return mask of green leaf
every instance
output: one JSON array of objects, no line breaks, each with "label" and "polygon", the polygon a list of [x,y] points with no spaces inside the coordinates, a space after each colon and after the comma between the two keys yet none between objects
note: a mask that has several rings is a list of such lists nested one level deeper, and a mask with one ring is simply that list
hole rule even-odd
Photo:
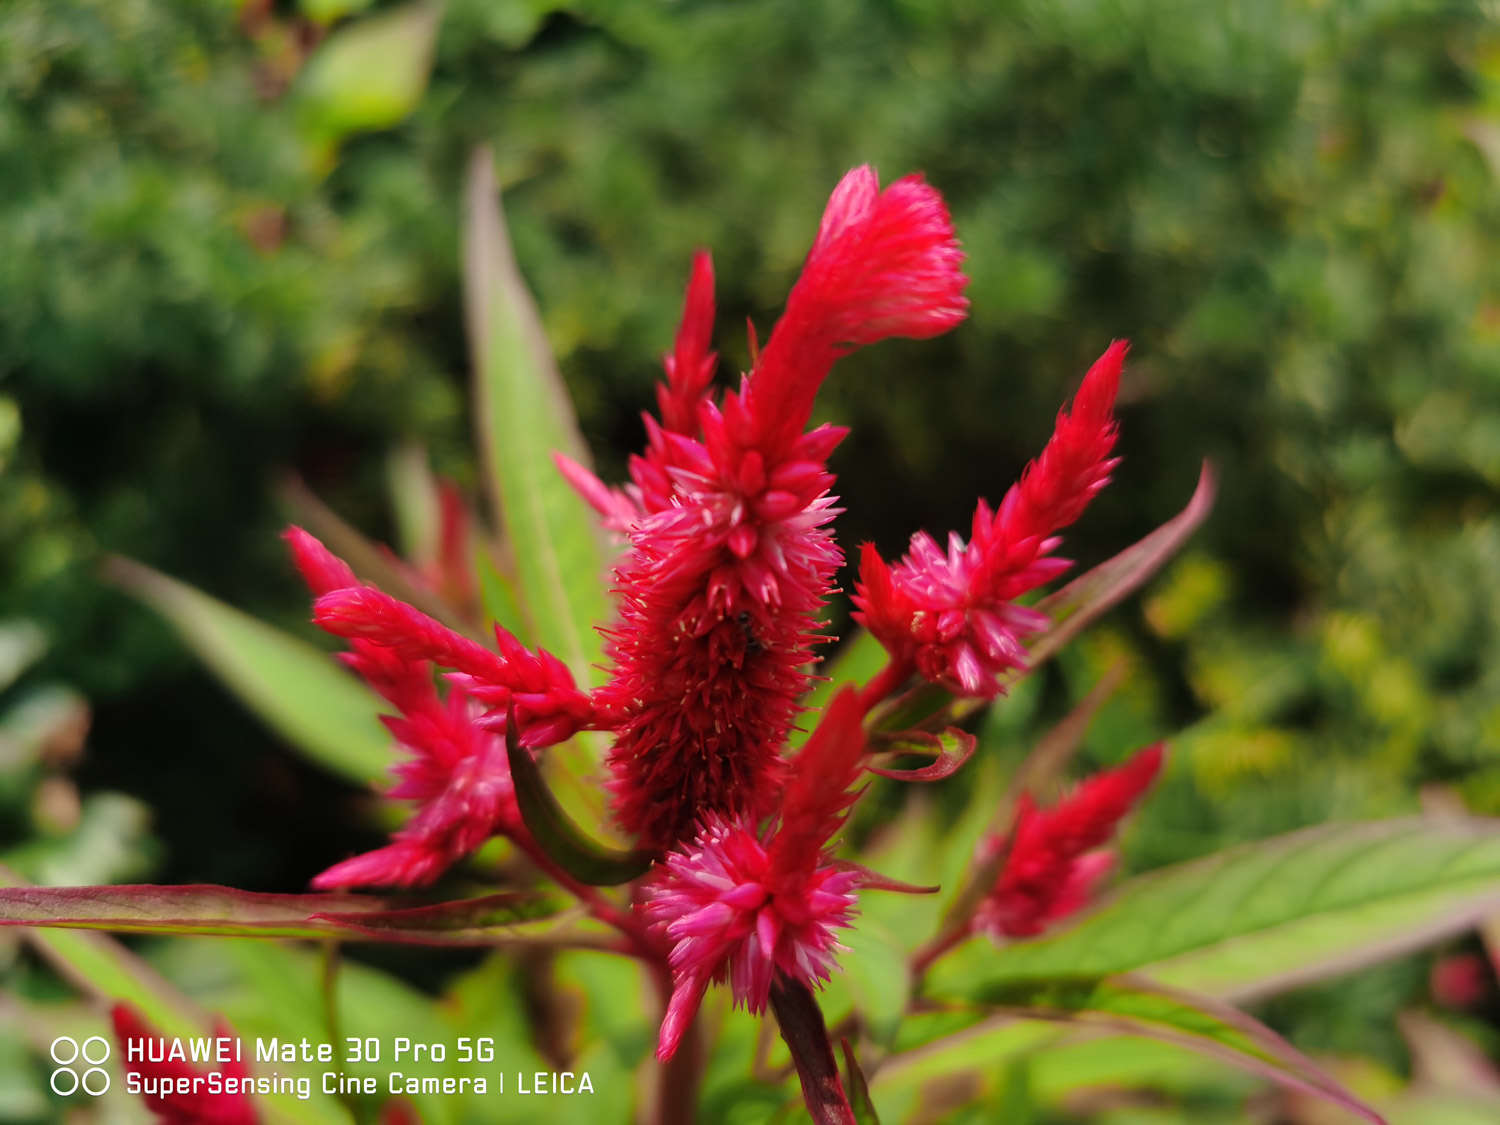
[{"label": "green leaf", "polygon": [[978,941],[937,963],[930,978],[935,992],[961,996],[1015,982],[1076,974],[1104,975],[1135,971],[1162,983],[1226,998],[1255,998],[1384,960],[1464,930],[1500,906],[1500,820],[1412,818],[1385,822],[1328,825],[1240,847],[1193,862],[1152,872],[1124,884],[1107,903],[1073,927],[1051,936],[994,949]]},{"label": "green leaf", "polygon": [[808,715],[792,733],[789,742],[793,749],[803,745],[816,725],[816,717],[831,701],[837,690],[847,684],[862,685],[879,672],[890,658],[876,637],[863,628],[854,627],[852,633],[827,662],[817,670],[825,678],[818,680],[802,701]]},{"label": "green leaf", "polygon": [[[168,1035],[200,1035],[210,1026],[208,1017],[133,954],[109,938],[98,934],[32,931],[26,935],[66,981],[106,1002],[127,1001],[142,1011],[151,1022]],[[0,866],[0,894],[41,890],[30,886],[17,874]]]},{"label": "green leaf", "polygon": [[[595,628],[608,620],[606,557],[594,513],[558,473],[552,457],[559,452],[584,465],[589,461],[564,384],[559,376],[534,305],[517,268],[501,214],[490,154],[482,149],[471,158],[466,186],[464,249],[467,321],[471,345],[479,445],[496,514],[495,525],[504,527],[515,561],[519,600],[530,624],[529,637],[563,661],[582,687],[601,683],[602,641]],[[549,752],[547,768],[568,808],[600,818],[603,810],[602,787],[591,780],[597,772],[605,744],[596,735],[585,734]]]},{"label": "green leaf", "polygon": [[[418,907],[373,897],[342,894],[265,894],[212,885],[123,885],[55,888],[19,887],[0,889],[0,926],[32,926],[140,933],[363,940],[430,945],[490,945],[526,939],[545,940],[554,907],[542,896],[511,893]],[[527,929],[525,922],[542,921],[544,925]]]},{"label": "green leaf", "polygon": [[867,1082],[847,1039],[840,1039],[840,1047],[843,1058],[847,1089],[850,1103],[857,1125],[879,1125],[879,1118],[870,1096]]},{"label": "green leaf", "polygon": [[383,707],[377,697],[344,671],[325,653],[175,580],[132,561],[116,557],[109,561],[108,572],[112,579],[160,612],[204,662],[246,705],[313,761],[356,782],[368,784],[384,775],[392,759],[390,736],[378,719]]},{"label": "green leaf", "polygon": [[530,752],[520,745],[511,718],[506,739],[509,766],[518,806],[527,830],[546,854],[574,879],[591,886],[618,885],[635,879],[649,870],[653,856],[640,850],[627,852],[605,847],[589,837],[568,817],[546,785]]},{"label": "green leaf", "polygon": [[1127,549],[1079,577],[1038,604],[1037,608],[1052,620],[1051,627],[1028,643],[1028,667],[1021,674],[1043,663],[1098,618],[1140,587],[1181,548],[1212,510],[1216,489],[1215,477],[1210,465],[1205,461],[1194,492],[1186,507],[1176,516]]},{"label": "green leaf", "polygon": [[296,102],[307,134],[319,142],[335,142],[354,132],[387,128],[400,122],[416,107],[426,89],[442,6],[434,3],[417,3],[359,20],[335,30],[315,51],[301,75]]},{"label": "green leaf", "polygon": [[1079,976],[1040,980],[1017,981],[982,989],[978,999],[1009,1014],[1117,1031],[1125,1030],[1182,1045],[1297,1089],[1316,1094],[1372,1122],[1382,1125],[1383,1119],[1316,1064],[1250,1016],[1211,998],[1188,995],[1141,979],[1126,977],[1103,978]]}]

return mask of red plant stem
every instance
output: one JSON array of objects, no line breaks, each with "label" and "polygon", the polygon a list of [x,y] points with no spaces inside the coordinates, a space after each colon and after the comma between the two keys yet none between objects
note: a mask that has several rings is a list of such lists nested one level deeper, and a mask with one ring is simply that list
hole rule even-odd
[{"label": "red plant stem", "polygon": [[911,674],[912,669],[907,661],[891,658],[886,665],[859,690],[858,699],[863,712],[867,714],[877,705],[886,699],[896,694]]},{"label": "red plant stem", "polygon": [[915,988],[927,971],[934,962],[972,936],[972,929],[965,923],[942,932],[917,950],[913,955],[910,964],[910,974]]},{"label": "red plant stem", "polygon": [[630,944],[630,954],[655,965],[664,964],[662,952],[650,938],[641,922],[629,910],[623,910],[608,900],[595,888],[580,882],[563,869],[532,841],[518,841],[536,865],[582,903],[596,919],[619,930]]},{"label": "red plant stem", "polygon": [[[655,1093],[653,1125],[691,1125],[695,1122],[699,1087],[703,1073],[704,1055],[702,1038],[698,1025],[699,1017],[696,1013],[680,1039],[677,1050],[668,1062],[659,1066],[657,1074],[658,1087]],[[673,985],[671,973],[664,962],[659,961],[652,966],[652,973],[663,1012],[670,999]]]},{"label": "red plant stem", "polygon": [[815,1125],[858,1125],[844,1091],[822,1014],[813,995],[806,985],[779,974],[770,992],[770,1002],[797,1069],[805,1103]]}]

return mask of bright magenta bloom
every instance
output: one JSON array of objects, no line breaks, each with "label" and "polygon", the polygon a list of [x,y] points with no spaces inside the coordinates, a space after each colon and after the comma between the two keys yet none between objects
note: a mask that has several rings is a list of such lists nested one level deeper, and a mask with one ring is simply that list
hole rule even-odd
[{"label": "bright magenta bloom", "polygon": [[764,1011],[777,973],[810,985],[829,979],[839,945],[835,929],[851,924],[857,888],[867,880],[862,869],[835,861],[827,848],[856,794],[850,792],[865,745],[863,710],[852,688],[837,696],[816,732],[792,764],[780,816],[767,831],[711,816],[692,842],[669,854],[648,890],[647,916],[670,943],[674,991],[660,1031],[658,1058],[670,1059],[711,981],[729,981],[735,1000],[757,1014]]},{"label": "bright magenta bloom", "polygon": [[1060,411],[1053,436],[1038,459],[1030,464],[994,513],[982,500],[978,505],[967,545],[955,532],[945,553],[926,531],[913,535],[908,555],[892,569],[869,544],[863,547],[855,615],[885,646],[893,657],[914,667],[924,677],[961,695],[990,698],[1000,690],[995,677],[1025,664],[1024,639],[1044,628],[1048,620],[1035,610],[1016,604],[1015,599],[1061,574],[1071,563],[1051,554],[1062,543],[1055,533],[1075,521],[1095,494],[1106,485],[1118,460],[1110,457],[1117,431],[1112,412],[1127,345],[1117,340],[1087,372],[1070,413]]},{"label": "bright magenta bloom", "polygon": [[648,849],[662,851],[692,837],[707,817],[750,824],[772,812],[782,779],[781,751],[810,678],[811,647],[820,640],[818,616],[842,557],[826,527],[836,513],[826,459],[847,431],[826,425],[804,433],[817,389],[838,357],[889,336],[927,337],[948,330],[966,315],[960,254],[942,198],[915,175],[881,190],[868,167],[851,171],[833,192],[799,282],[755,367],[718,407],[705,397],[715,358],[707,349],[713,315],[712,270],[706,255],[697,256],[675,349],[666,360],[667,383],[658,396],[663,423],[647,419],[648,451],[631,462],[632,485],[612,492],[571,461],[559,460],[565,474],[631,545],[615,573],[621,616],[607,634],[615,674],[594,700],[617,734],[610,762],[617,820]]},{"label": "bright magenta bloom", "polygon": [[[1159,774],[1165,751],[1159,742],[1138,752],[1126,764],[1090,777],[1052,809],[1038,810],[1027,796],[1021,798],[1005,862],[995,885],[974,916],[973,929],[995,936],[1025,937],[1041,933],[1048,925],[1081,909],[1088,902],[1094,887],[1113,866],[1113,854],[1099,850]],[[1004,838],[987,841],[991,853],[1005,846]]]}]

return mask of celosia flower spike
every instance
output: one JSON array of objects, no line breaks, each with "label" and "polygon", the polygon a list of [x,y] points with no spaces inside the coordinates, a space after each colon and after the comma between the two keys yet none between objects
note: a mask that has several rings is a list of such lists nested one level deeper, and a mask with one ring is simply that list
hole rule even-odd
[{"label": "celosia flower spike", "polygon": [[[167,1058],[163,1038],[135,1008],[123,1002],[112,1006],[111,1019],[125,1070],[137,1076],[149,1091],[142,1094],[142,1100],[160,1125],[257,1125],[259,1116],[250,1097],[240,1091],[212,1093],[204,1088],[207,1075],[186,1061]],[[248,1076],[242,1064],[231,1060],[217,1065],[227,1079],[243,1080]],[[162,1049],[132,1052],[127,1045],[147,1040],[158,1040]],[[220,1020],[213,1029],[216,1037],[231,1037],[234,1031]],[[153,1056],[163,1061],[149,1061]]]},{"label": "celosia flower spike", "polygon": [[938,335],[956,326],[968,314],[961,254],[943,198],[918,175],[904,177],[880,191],[874,169],[864,165],[848,172],[832,193],[801,275],[754,369],[747,392],[749,411],[758,431],[752,441],[773,458],[805,427],[819,386],[836,360],[858,348],[891,337],[923,338]]},{"label": "celosia flower spike", "polygon": [[[1040,933],[1050,924],[1084,907],[1097,883],[1112,867],[1113,857],[1108,851],[1099,851],[1159,773],[1165,752],[1161,743],[1143,749],[1122,766],[1102,772],[1084,781],[1074,793],[1049,810],[1038,810],[1027,796],[1021,799],[1003,867],[994,887],[975,913],[972,928],[996,938],[1030,936]],[[992,853],[1005,846],[1004,838],[992,837],[983,847]]]},{"label": "celosia flower spike", "polygon": [[1024,639],[1046,627],[1047,619],[1037,611],[1017,604],[1015,598],[1061,575],[1071,563],[1052,554],[1062,542],[1054,533],[1076,521],[1094,495],[1107,484],[1118,459],[1110,456],[1118,433],[1112,410],[1128,345],[1118,340],[1089,368],[1070,411],[1060,411],[1052,438],[993,513],[982,500],[977,507],[968,544],[953,534],[945,550],[925,531],[913,536],[908,554],[892,568],[867,544],[862,549],[855,615],[898,660],[959,695],[989,697],[999,692],[997,676],[1025,665]]},{"label": "celosia flower spike", "polygon": [[[351,639],[352,650],[340,658],[399,712],[382,719],[398,745],[412,755],[393,769],[399,780],[387,795],[416,803],[419,810],[386,847],[342,861],[317,876],[312,884],[320,890],[358,886],[415,886],[429,883],[497,832],[517,837],[524,833],[510,778],[503,738],[480,723],[484,708],[461,684],[451,684],[445,701],[437,691],[432,664],[419,654],[427,650],[402,631],[393,646],[365,636]],[[418,619],[422,637],[442,629],[445,656],[460,646],[467,664],[489,672],[501,659],[370,587],[361,586],[351,569],[302,528],[291,528],[284,534],[300,573],[320,600],[354,592],[402,607],[395,620],[406,622]],[[546,714],[546,696],[539,701],[528,696],[517,703],[529,705],[532,738],[543,737],[556,725]],[[506,676],[526,661],[515,652]]]},{"label": "celosia flower spike", "polygon": [[[852,171],[834,193],[807,263],[770,341],[741,387],[716,406],[701,394],[711,365],[704,328],[711,309],[707,259],[698,259],[663,398],[664,426],[648,421],[648,451],[630,463],[632,485],[613,494],[574,465],[559,463],[582,493],[630,538],[630,549],[615,572],[621,617],[607,635],[616,673],[594,699],[601,713],[620,716],[610,761],[616,818],[645,848],[661,852],[692,837],[712,813],[727,823],[754,822],[772,811],[783,773],[780,752],[806,689],[820,610],[841,557],[826,526],[836,513],[826,460],[846,431],[825,425],[803,434],[816,390],[838,356],[891,335],[931,335],[951,327],[965,314],[959,251],[940,196],[914,176],[880,191],[870,168]],[[699,398],[691,427],[685,418],[687,402]]]},{"label": "celosia flower spike", "polygon": [[648,889],[647,918],[670,943],[674,990],[660,1033],[658,1057],[664,1061],[673,1055],[710,982],[729,982],[736,1002],[757,1014],[765,1010],[777,973],[812,987],[829,978],[839,946],[835,931],[850,924],[863,871],[834,861],[827,847],[855,796],[849,790],[866,744],[856,691],[849,687],[834,699],[822,723],[792,765],[779,820],[764,834],[745,824],[711,818],[690,844],[670,853]]}]

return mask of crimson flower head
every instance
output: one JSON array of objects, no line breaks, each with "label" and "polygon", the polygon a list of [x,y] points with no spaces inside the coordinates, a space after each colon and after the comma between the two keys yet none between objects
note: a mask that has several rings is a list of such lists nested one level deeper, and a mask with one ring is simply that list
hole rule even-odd
[{"label": "crimson flower head", "polygon": [[1024,639],[1047,625],[1046,617],[1014,599],[1060,575],[1071,563],[1052,554],[1061,542],[1055,533],[1075,521],[1095,494],[1107,484],[1118,459],[1111,457],[1116,435],[1113,406],[1128,344],[1117,340],[1087,372],[1070,412],[1060,411],[1052,438],[993,512],[982,500],[977,506],[968,543],[952,534],[945,552],[927,532],[914,534],[907,556],[891,568],[868,543],[863,547],[855,614],[896,658],[910,665],[924,677],[960,695],[988,698],[998,693],[997,676],[1025,665]]},{"label": "crimson flower head", "polygon": [[[212,1093],[204,1089],[206,1074],[186,1061],[166,1058],[166,1049],[141,1052],[145,1057],[132,1058],[132,1052],[126,1049],[128,1043],[163,1038],[133,1006],[120,1002],[111,1008],[111,1018],[127,1071],[140,1077],[146,1091],[141,1095],[145,1105],[155,1114],[158,1125],[258,1125],[259,1117],[250,1098],[239,1091]],[[248,1076],[242,1064],[229,1060],[218,1067],[227,1078],[243,1079]],[[222,1020],[215,1027],[215,1036],[228,1037],[234,1033]],[[163,1061],[148,1061],[153,1054]]]},{"label": "crimson flower head", "polygon": [[658,1057],[664,1061],[673,1055],[710,982],[729,982],[736,1002],[757,1014],[763,1012],[778,974],[809,986],[829,979],[839,945],[835,931],[851,924],[857,888],[867,879],[862,869],[835,861],[827,848],[856,794],[850,791],[864,747],[863,710],[852,687],[837,696],[814,735],[792,763],[779,816],[765,832],[746,821],[732,822],[712,813],[693,840],[668,854],[648,888],[647,918],[672,947],[669,959],[675,987],[660,1032]]},{"label": "crimson flower head", "polygon": [[[1140,751],[1122,766],[1089,777],[1072,794],[1050,809],[1040,810],[1025,796],[1021,799],[1003,867],[994,886],[975,914],[972,928],[998,938],[1033,936],[1087,904],[1096,885],[1113,866],[1113,854],[1101,849],[1159,773],[1165,750],[1159,742]],[[1006,845],[1004,839],[992,838],[983,847],[991,854]]]},{"label": "crimson flower head", "polygon": [[880,189],[874,171],[864,166],[851,171],[835,189],[783,316],[740,386],[716,405],[706,394],[716,358],[707,350],[713,315],[713,273],[707,254],[696,257],[675,349],[664,361],[668,380],[658,396],[662,420],[647,419],[648,449],[631,463],[631,485],[611,491],[576,464],[559,458],[563,473],[630,543],[615,573],[620,617],[607,634],[615,671],[595,701],[611,719],[616,739],[609,761],[616,819],[646,849],[661,852],[693,837],[707,818],[751,824],[772,812],[782,779],[781,751],[810,681],[812,646],[822,640],[818,617],[842,557],[827,526],[837,513],[825,461],[847,431],[826,425],[806,431],[816,392],[837,359],[862,346],[893,336],[926,337],[951,329],[967,313],[960,252],[941,196],[915,175]]}]

